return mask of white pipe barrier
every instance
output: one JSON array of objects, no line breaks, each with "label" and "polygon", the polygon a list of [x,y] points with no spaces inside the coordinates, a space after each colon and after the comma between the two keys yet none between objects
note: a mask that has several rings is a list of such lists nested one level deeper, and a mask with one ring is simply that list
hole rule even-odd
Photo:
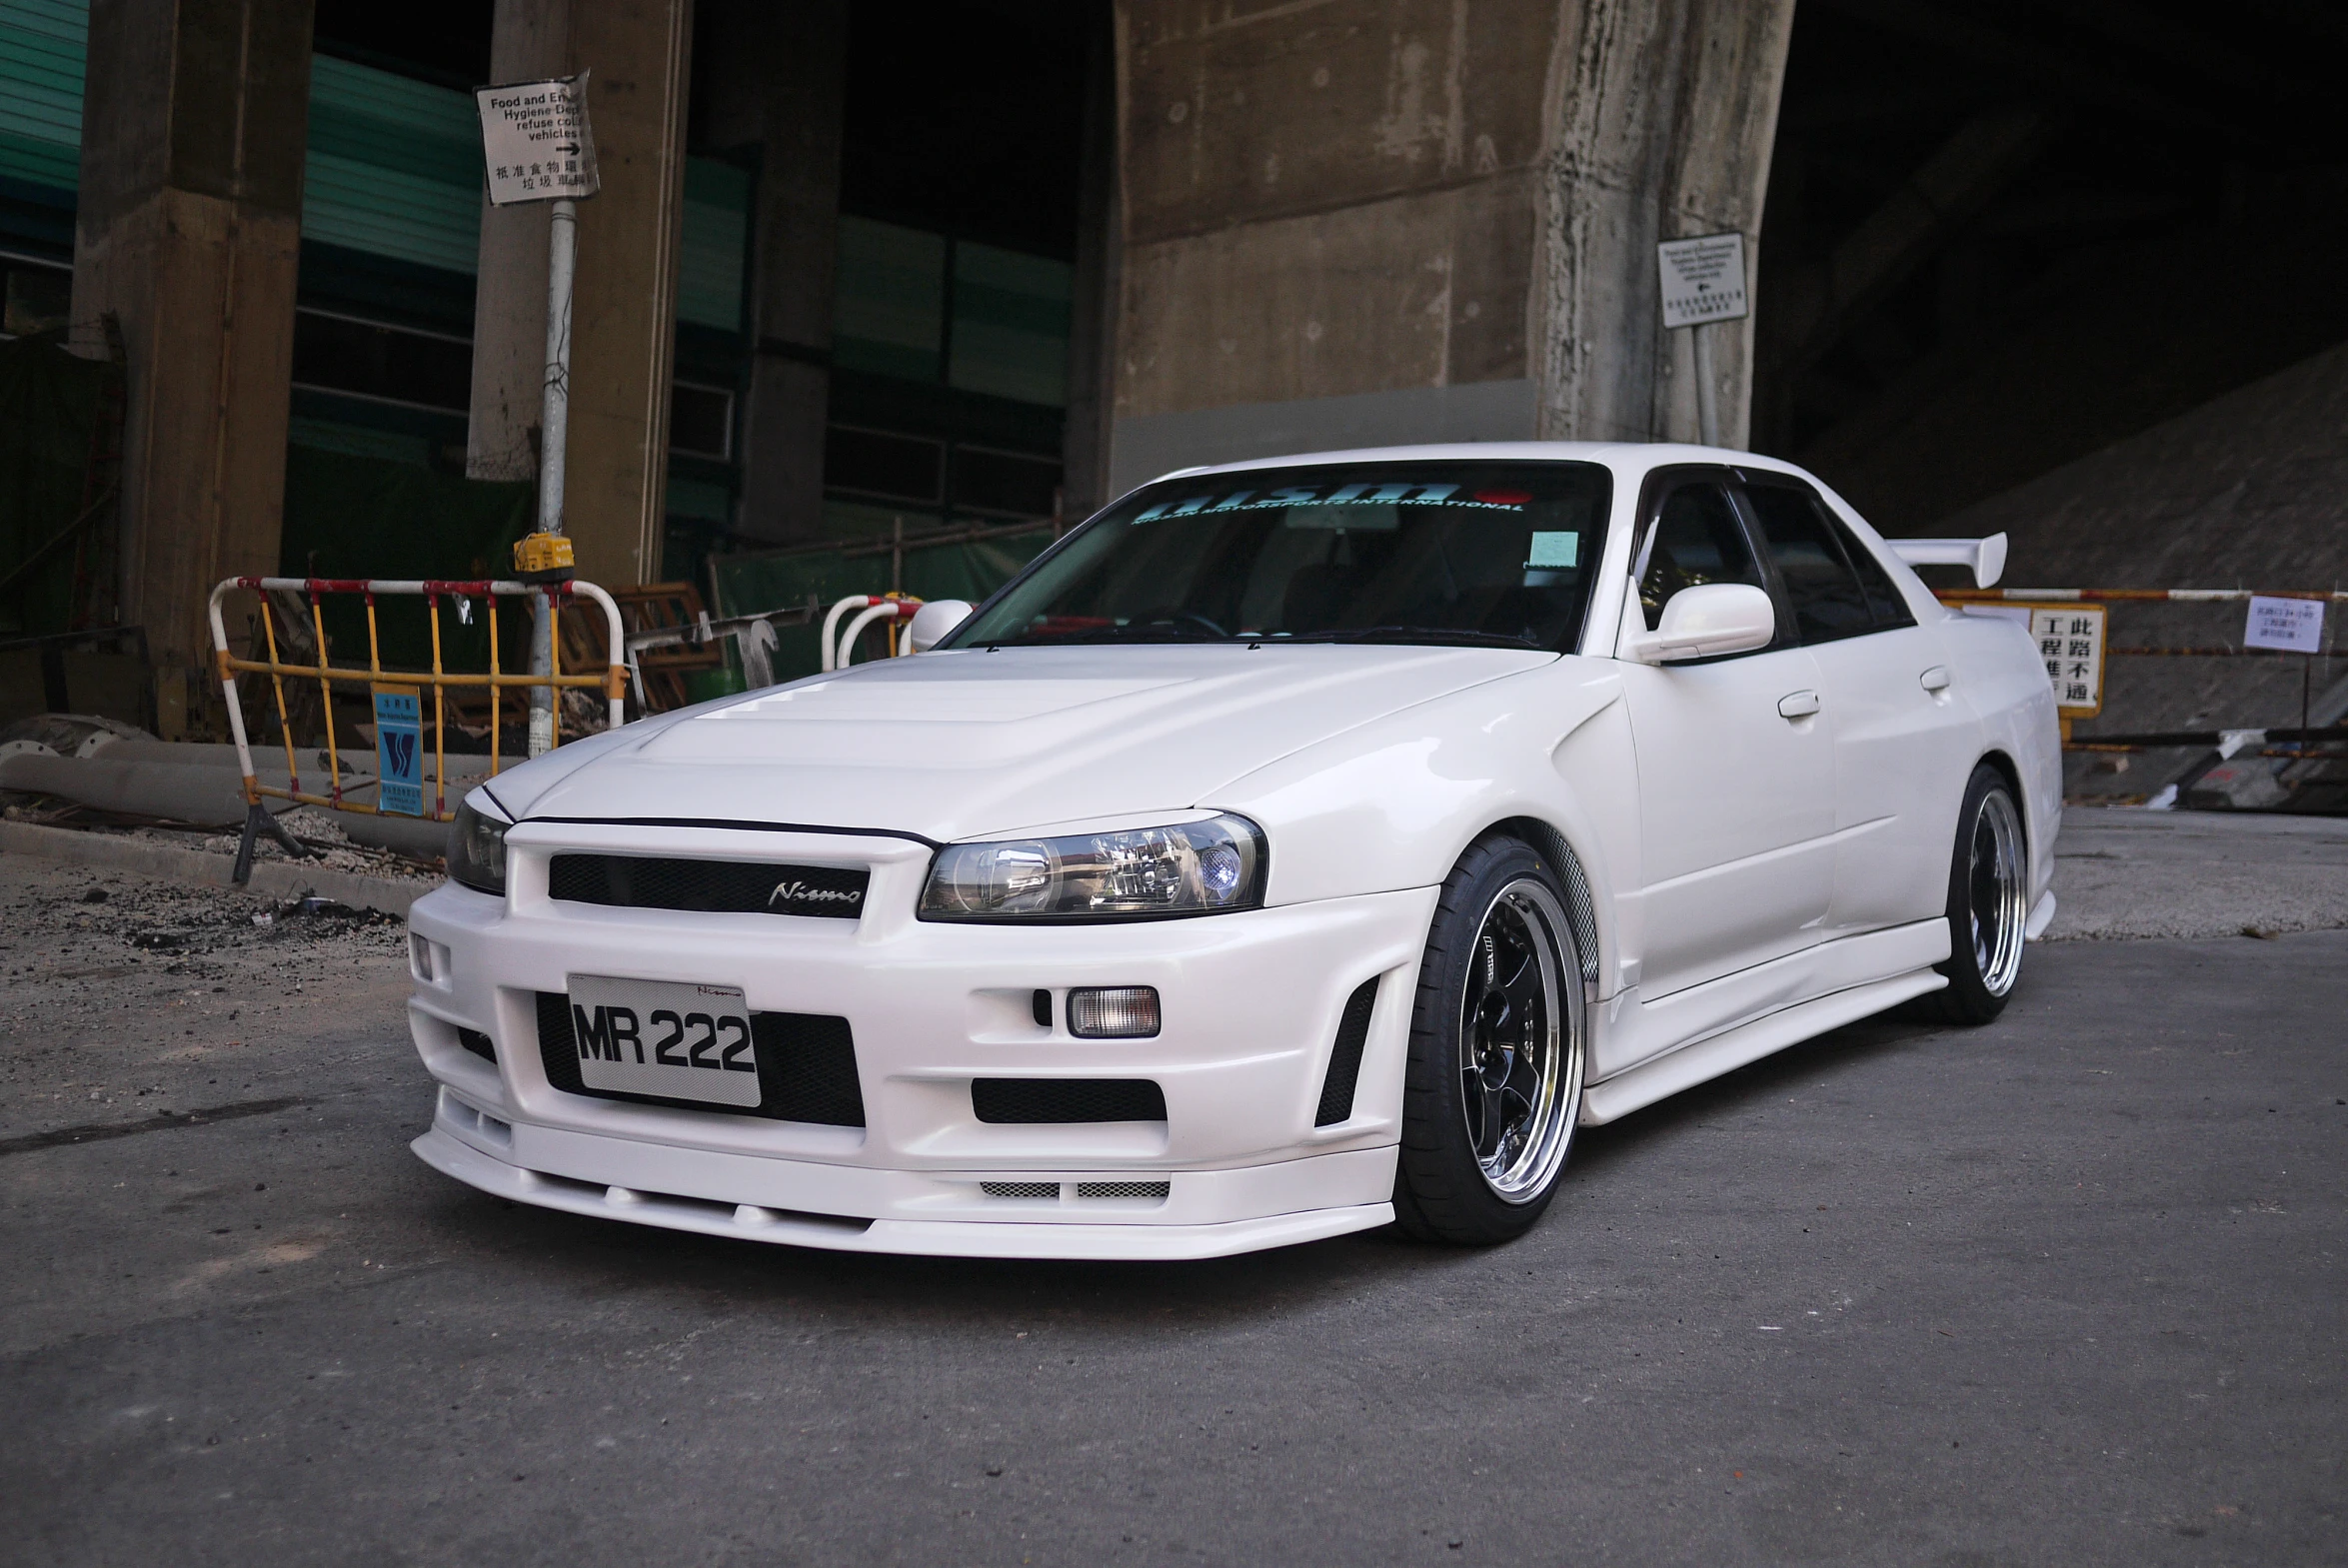
[{"label": "white pipe barrier", "polygon": [[[821,669],[825,674],[848,668],[858,636],[874,622],[894,619],[910,622],[924,604],[918,599],[889,599],[857,595],[843,598],[830,607],[824,622],[821,649]],[[842,615],[853,608],[862,611],[835,643],[834,632]],[[910,645],[901,644],[899,654],[910,652]]]}]

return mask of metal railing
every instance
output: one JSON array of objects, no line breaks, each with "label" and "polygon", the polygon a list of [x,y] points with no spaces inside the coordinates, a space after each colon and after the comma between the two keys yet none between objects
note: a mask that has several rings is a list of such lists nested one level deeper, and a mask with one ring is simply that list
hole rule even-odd
[{"label": "metal railing", "polygon": [[[881,621],[889,622],[889,657],[910,651],[910,646],[901,646],[898,622],[910,623],[925,601],[893,593],[885,596],[851,595],[838,600],[827,612],[821,632],[821,670],[827,674],[849,666],[857,641],[870,624]],[[861,612],[835,640],[840,618],[851,609]]]},{"label": "metal railing", "polygon": [[[2180,747],[2212,747],[2228,758],[2249,750],[2263,757],[2304,757],[2348,744],[2348,734],[2336,727],[2318,730],[2307,723],[2313,660],[2341,652],[2335,643],[2321,655],[2240,646],[2230,643],[2165,646],[2108,643],[2102,651],[2106,659],[2171,658],[2299,659],[2302,663],[2302,723],[2297,729],[2268,728],[2102,735],[2074,740],[2068,718],[2062,724],[2064,751],[2097,753],[2130,753]],[[1935,597],[1953,609],[1998,604],[2044,609],[2068,605],[2181,604],[2246,604],[2254,598],[2294,599],[2348,605],[2348,590],[1990,588],[1935,590]]]},{"label": "metal railing", "polygon": [[[608,723],[615,728],[625,722],[624,701],[629,676],[621,618],[612,597],[595,584],[576,581],[536,585],[507,581],[407,581],[242,577],[222,581],[211,593],[208,612],[216,662],[249,809],[239,870],[246,868],[257,829],[287,838],[261,804],[266,796],[362,814],[413,816],[438,822],[454,819],[447,801],[448,693],[481,691],[489,696],[490,775],[502,771],[502,696],[507,690],[545,688],[557,695],[572,690],[600,692],[609,704]],[[381,803],[349,799],[344,789],[333,702],[336,684],[432,690],[433,797],[415,812],[387,811]],[[558,615],[565,599],[587,600],[603,609],[608,631],[606,668],[595,673],[563,674],[559,638],[552,674],[541,676],[502,670],[497,606],[500,599],[526,598],[546,594]],[[430,671],[388,669],[383,665],[376,607],[383,597],[421,597],[427,606],[433,656]],[[290,780],[283,788],[259,782],[237,687],[238,674],[269,676]],[[318,683],[330,785],[325,794],[302,790],[286,695],[287,681]],[[490,668],[485,672],[454,672],[443,666],[442,599],[486,600]],[[331,662],[321,598],[335,595],[361,596],[365,603],[369,648],[366,668],[338,667]],[[242,589],[262,596],[261,627],[269,658],[238,658],[230,649],[222,608],[226,596]],[[304,595],[308,604],[313,663],[281,658],[272,594]]]}]

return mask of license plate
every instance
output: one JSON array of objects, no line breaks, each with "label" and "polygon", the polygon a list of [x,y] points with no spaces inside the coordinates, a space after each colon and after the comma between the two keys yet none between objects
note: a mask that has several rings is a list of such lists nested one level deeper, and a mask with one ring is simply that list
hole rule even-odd
[{"label": "license plate", "polygon": [[763,1099],[750,1016],[741,988],[576,975],[567,978],[582,1083],[590,1089],[739,1106],[757,1106]]}]

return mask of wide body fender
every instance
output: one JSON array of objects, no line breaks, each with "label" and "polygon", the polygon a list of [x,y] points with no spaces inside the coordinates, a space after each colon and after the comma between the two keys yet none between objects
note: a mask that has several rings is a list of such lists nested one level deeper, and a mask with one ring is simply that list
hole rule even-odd
[{"label": "wide body fender", "polygon": [[1596,917],[1594,971],[1605,994],[1618,965],[1617,896],[1638,886],[1638,811],[1635,769],[1618,670],[1611,660],[1571,658],[1397,712],[1235,779],[1206,803],[1245,814],[1263,826],[1271,843],[1267,902],[1281,904],[1438,884],[1474,839],[1500,821],[1529,817],[1559,834],[1588,882]]}]

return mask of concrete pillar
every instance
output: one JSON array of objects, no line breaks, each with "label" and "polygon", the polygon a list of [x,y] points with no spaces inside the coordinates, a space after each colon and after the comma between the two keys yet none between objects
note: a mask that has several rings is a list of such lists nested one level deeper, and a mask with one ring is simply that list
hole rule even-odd
[{"label": "concrete pillar", "polygon": [[104,353],[98,322],[108,311],[119,317],[128,360],[122,473],[124,616],[146,629],[168,730],[211,690],[205,609],[211,587],[224,576],[275,571],[280,540],[313,18],[308,0],[92,0],[90,19],[72,310],[81,350]]},{"label": "concrete pillar", "polygon": [[[500,481],[534,481],[538,473],[549,256],[549,203],[496,207],[482,203],[467,468],[470,478]],[[495,0],[490,77],[499,83],[565,76],[572,72],[571,0]]]},{"label": "concrete pillar", "polygon": [[[580,204],[567,459],[566,518],[582,576],[608,585],[651,581],[660,571],[685,157],[685,114],[691,42],[691,0],[497,0],[492,71],[501,81],[590,71],[589,107],[602,183],[601,195]],[[546,211],[535,208],[485,213],[475,333],[475,370],[468,470],[484,478],[532,477],[545,331]]]},{"label": "concrete pillar", "polygon": [[751,301],[756,352],[742,427],[744,489],[736,528],[749,538],[770,543],[821,537],[824,446],[828,411],[848,29],[846,0],[804,0],[784,6],[769,0],[705,0],[701,124],[713,146],[759,148]]},{"label": "concrete pillar", "polygon": [[[1791,0],[1348,0],[1237,13],[1121,0],[1118,15],[1125,245],[1111,470],[1118,487],[1183,463],[1392,442],[1509,439],[1693,439],[1696,423],[1690,347],[1660,328],[1654,246],[1659,239],[1738,228],[1756,242],[1791,14]],[[1714,330],[1724,436],[1741,444],[1749,410],[1749,325]]]}]

